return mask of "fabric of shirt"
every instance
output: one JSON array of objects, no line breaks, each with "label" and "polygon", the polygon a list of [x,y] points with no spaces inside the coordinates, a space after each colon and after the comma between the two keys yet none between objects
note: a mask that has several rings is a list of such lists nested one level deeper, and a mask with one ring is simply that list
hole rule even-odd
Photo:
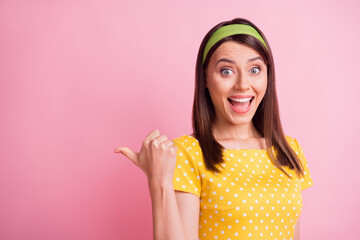
[{"label": "fabric of shirt", "polygon": [[294,235],[295,225],[303,208],[303,204],[301,191],[313,185],[313,182],[303,150],[296,139],[288,136],[286,138],[290,145],[301,161],[304,168],[304,177],[299,178],[295,171],[286,166],[282,168],[289,174],[291,179],[272,163],[267,149],[223,149],[223,157],[225,162],[221,164],[224,168],[220,168],[221,173],[214,173],[206,169],[200,146],[197,139],[189,135],[184,135],[172,140],[177,148],[177,159],[173,182],[175,190],[196,194],[200,199],[199,234],[199,240],[211,239],[232,240],[239,239],[243,240],[247,239],[292,240]]}]

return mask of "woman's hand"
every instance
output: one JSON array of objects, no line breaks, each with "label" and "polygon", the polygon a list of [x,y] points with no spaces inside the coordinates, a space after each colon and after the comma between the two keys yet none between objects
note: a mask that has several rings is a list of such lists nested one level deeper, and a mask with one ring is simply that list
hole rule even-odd
[{"label": "woman's hand", "polygon": [[119,147],[114,150],[114,152],[123,154],[140,168],[146,174],[149,183],[154,184],[164,184],[173,185],[173,178],[176,162],[177,147],[175,146],[173,141],[169,140],[166,135],[160,135],[159,130],[154,130],[150,132],[143,142],[142,147],[139,153],[137,153],[126,147]]}]

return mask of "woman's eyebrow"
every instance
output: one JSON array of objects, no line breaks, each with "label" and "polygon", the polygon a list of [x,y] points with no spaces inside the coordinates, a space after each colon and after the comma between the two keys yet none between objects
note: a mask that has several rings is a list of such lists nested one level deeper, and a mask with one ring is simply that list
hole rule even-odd
[{"label": "woman's eyebrow", "polygon": [[263,60],[259,55],[258,57],[252,58],[247,61],[248,62],[254,61],[258,59],[262,60],[263,62]]},{"label": "woman's eyebrow", "polygon": [[216,64],[217,66],[218,63],[224,61],[222,62],[226,62],[234,64],[237,63],[235,61],[225,58],[221,58],[223,59],[219,59]]},{"label": "woman's eyebrow", "polygon": [[[224,62],[233,63],[231,64],[236,64],[236,62],[230,59],[224,58],[220,59],[219,59],[216,64],[217,65],[218,63],[223,61]],[[248,59],[247,63],[248,61],[248,63],[256,60],[259,59],[263,61],[263,59],[259,56],[257,57],[253,57],[255,58]]]}]

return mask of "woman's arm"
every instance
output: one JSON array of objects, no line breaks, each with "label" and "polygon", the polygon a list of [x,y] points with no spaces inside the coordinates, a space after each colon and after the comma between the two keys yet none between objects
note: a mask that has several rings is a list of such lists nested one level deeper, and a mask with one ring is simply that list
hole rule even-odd
[{"label": "woman's arm", "polygon": [[117,153],[122,153],[134,163],[143,170],[147,177],[152,202],[153,224],[153,236],[154,240],[198,240],[196,232],[198,225],[195,225],[199,217],[199,198],[192,194],[183,193],[175,195],[173,183],[174,171],[176,162],[177,150],[177,146],[175,146],[173,141],[169,140],[166,135],[160,135],[159,130],[154,130],[144,139],[142,147],[139,153],[133,151],[126,147],[120,147],[113,150]]},{"label": "woman's arm", "polygon": [[300,218],[299,218],[295,226],[294,236],[294,240],[300,240]]},{"label": "woman's arm", "polygon": [[153,240],[189,240],[185,236],[184,228],[175,193],[173,186],[169,184],[161,184],[149,182],[149,187],[152,203],[153,227]]},{"label": "woman's arm", "polygon": [[188,240],[198,240],[199,238],[199,220],[200,202],[200,198],[197,196],[191,193],[179,191],[175,191],[175,193],[177,201],[180,214],[185,232],[185,238]]}]

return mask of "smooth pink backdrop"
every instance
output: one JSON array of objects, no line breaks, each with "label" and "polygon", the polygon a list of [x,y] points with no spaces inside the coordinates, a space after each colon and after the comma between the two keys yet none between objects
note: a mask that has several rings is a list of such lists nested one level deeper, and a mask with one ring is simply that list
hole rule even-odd
[{"label": "smooth pink backdrop", "polygon": [[27,1],[1,0],[0,5],[0,104],[1,111],[0,140],[0,239],[13,240],[76,240],[152,239],[151,203],[145,175],[129,160],[113,151],[116,146],[127,146],[138,151],[145,136],[155,128],[172,138],[191,133],[191,115],[194,85],[194,68],[198,47],[205,33],[217,23],[237,17],[245,17],[257,24],[267,37],[273,50],[276,68],[278,93],[281,115],[285,133],[298,139],[304,149],[315,185],[303,192],[304,208],[301,217],[301,239],[355,239],[359,237],[360,199],[359,148],[360,32],[360,5],[358,1],[231,1],[95,1]]}]

